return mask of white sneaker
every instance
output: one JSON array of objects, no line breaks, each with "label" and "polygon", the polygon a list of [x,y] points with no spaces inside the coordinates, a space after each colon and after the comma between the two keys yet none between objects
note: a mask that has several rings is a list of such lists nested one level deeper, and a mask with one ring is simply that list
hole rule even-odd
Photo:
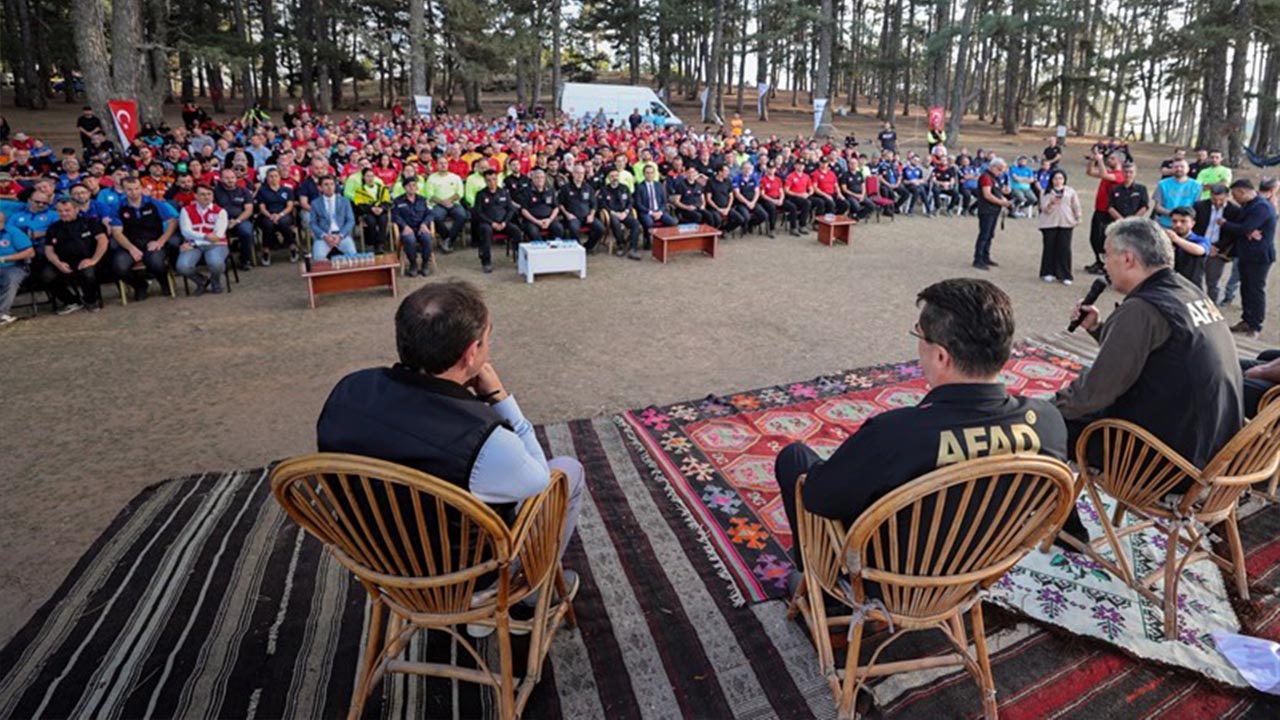
[{"label": "white sneaker", "polygon": [[1069,279],[1064,279],[1060,282],[1065,286],[1069,286],[1073,285],[1073,280]]},{"label": "white sneaker", "polygon": [[58,309],[56,313],[58,315],[67,315],[83,309],[83,306],[79,303],[73,303],[70,304]]},{"label": "white sneaker", "polygon": [[1045,275],[1041,277],[1043,282],[1050,283],[1055,282],[1056,278],[1051,275]]},{"label": "white sneaker", "polygon": [[13,323],[18,321],[18,318],[9,314],[5,313],[0,315],[0,326],[5,326]]}]

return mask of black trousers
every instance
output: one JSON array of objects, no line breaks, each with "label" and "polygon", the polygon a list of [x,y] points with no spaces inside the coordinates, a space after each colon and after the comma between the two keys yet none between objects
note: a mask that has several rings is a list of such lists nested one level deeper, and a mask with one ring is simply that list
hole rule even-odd
[{"label": "black trousers", "polygon": [[58,258],[71,267],[70,274],[63,274],[51,263],[44,259],[38,271],[40,280],[59,304],[68,305],[77,302],[77,291],[81,302],[86,306],[99,304],[101,296],[99,267],[104,265],[106,256],[96,264],[83,269],[78,269],[79,263],[89,257],[76,253],[58,253]]},{"label": "black trousers", "polygon": [[959,192],[955,187],[947,189],[935,186],[934,191],[934,205],[935,209],[941,210],[943,206],[943,199],[946,198],[947,202],[946,207],[949,209],[956,209],[960,207],[961,200]]},{"label": "black trousers", "polygon": [[1049,276],[1062,280],[1073,280],[1071,268],[1072,258],[1071,254],[1072,228],[1068,227],[1041,228],[1043,246],[1039,274],[1043,277]]},{"label": "black trousers", "polygon": [[731,207],[728,212],[722,215],[718,210],[710,209],[711,217],[709,224],[721,230],[726,233],[730,232],[744,224],[741,215],[736,212],[736,208]]},{"label": "black trousers", "polygon": [[[1263,395],[1276,384],[1258,379],[1244,378],[1244,413],[1246,418],[1253,418],[1257,413],[1258,405]],[[1240,364],[1242,372],[1256,366],[1264,364],[1280,357],[1280,350],[1267,350],[1259,354],[1256,360],[1241,360]]]},{"label": "black trousers", "polygon": [[624,214],[621,221],[614,212],[606,212],[605,215],[608,219],[610,232],[620,248],[624,242],[628,250],[637,251],[639,247],[641,224],[631,213]]},{"label": "black trousers", "polygon": [[764,209],[767,214],[768,220],[768,228],[771,233],[776,226],[778,216],[787,212],[784,201],[774,202],[762,196],[757,206]]},{"label": "black trousers", "polygon": [[[296,246],[297,232],[294,217],[290,215],[282,215],[278,221],[272,221],[266,215],[258,216],[258,225],[262,233],[264,247],[270,250],[271,246],[289,248]],[[385,234],[386,222],[385,216],[381,223]],[[275,246],[277,235],[281,241]],[[366,238],[368,232],[366,228]]]},{"label": "black trousers", "polygon": [[814,215],[833,214],[844,214],[848,209],[848,203],[843,199],[834,197],[826,198],[816,195],[810,198],[812,210]]},{"label": "black trousers", "polygon": [[[477,245],[480,259],[483,264],[491,264],[492,259],[491,254],[492,242],[495,232],[491,223],[478,217],[473,224],[473,242]],[[516,221],[512,220],[506,224],[501,232],[506,235],[510,243],[516,246],[525,239],[523,230]]]},{"label": "black trousers", "polygon": [[979,225],[979,233],[975,244],[974,257],[974,263],[988,263],[990,259],[990,252],[1000,214],[996,212],[978,215]]},{"label": "black trousers", "polygon": [[763,223],[768,223],[768,227],[772,230],[772,225],[770,212],[765,207],[766,203],[758,201],[754,207],[749,209],[743,205],[735,205],[734,210],[739,212],[743,224],[752,232]]},{"label": "black trousers", "polygon": [[1104,250],[1105,244],[1105,232],[1107,227],[1112,221],[1112,219],[1107,211],[1099,211],[1095,210],[1091,220],[1090,237],[1090,245],[1095,257],[1096,262],[1100,265],[1103,261]]},{"label": "black trousers", "polygon": [[164,291],[169,293],[167,252],[165,248],[153,251],[145,250],[146,242],[141,240],[138,248],[142,253],[142,261],[146,273],[134,272],[133,267],[135,263],[132,255],[126,249],[118,248],[107,251],[113,276],[122,280],[138,290],[146,287],[148,274],[157,280]]},{"label": "black trousers", "polygon": [[783,206],[786,213],[788,224],[792,230],[801,227],[806,227],[809,223],[811,204],[808,198],[797,197],[788,195],[785,199]]},{"label": "black trousers", "polygon": [[[529,241],[535,241],[543,238],[543,229],[536,223],[526,219],[523,224],[523,231],[525,239]],[[549,224],[546,230],[546,239],[564,238],[568,236],[562,223],[558,218]]]},{"label": "black trousers", "polygon": [[366,208],[357,210],[363,228],[365,245],[380,250],[385,247],[387,243],[388,211],[384,208],[382,212],[375,214]]},{"label": "black trousers", "polygon": [[564,223],[568,230],[569,237],[579,238],[581,231],[584,227],[587,229],[587,239],[584,245],[587,250],[591,250],[597,245],[603,236],[604,232],[604,226],[597,218],[588,223],[576,218],[565,218]]},{"label": "black trousers", "polygon": [[679,222],[684,223],[698,223],[711,225],[718,228],[718,213],[712,210],[695,208],[691,209],[677,208],[676,212]]},{"label": "black trousers", "polygon": [[816,452],[803,443],[797,442],[784,447],[775,460],[775,478],[780,490],[785,513],[793,536],[792,559],[798,571],[803,571],[803,562],[798,540],[796,505],[796,486],[801,475],[805,474],[813,467],[822,462]]},{"label": "black trousers", "polygon": [[906,206],[907,213],[914,213],[915,208],[918,203],[924,207],[925,212],[932,212],[932,196],[927,186],[922,183],[904,186],[909,199]]},{"label": "black trousers", "polygon": [[1258,262],[1237,260],[1240,272],[1240,290],[1242,306],[1242,320],[1254,330],[1261,331],[1265,319],[1266,285],[1267,277],[1271,266],[1271,262]]}]

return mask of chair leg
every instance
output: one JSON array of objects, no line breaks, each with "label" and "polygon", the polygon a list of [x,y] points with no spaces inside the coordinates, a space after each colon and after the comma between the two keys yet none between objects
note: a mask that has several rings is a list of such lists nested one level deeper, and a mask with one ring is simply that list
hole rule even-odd
[{"label": "chair leg", "polygon": [[128,303],[126,286],[123,280],[117,280],[116,285],[119,293],[121,306],[127,306]]},{"label": "chair leg", "polygon": [[1180,529],[1174,527],[1167,534],[1167,556],[1165,560],[1164,575],[1163,611],[1164,615],[1164,639],[1172,639],[1177,637],[1177,586],[1179,577],[1177,552],[1180,545],[1179,540]]},{"label": "chair leg", "polygon": [[499,716],[501,720],[517,720],[514,686],[515,685],[511,641],[509,615],[500,611],[498,616],[496,633],[498,637],[501,687],[496,688],[499,706]]},{"label": "chair leg", "polygon": [[1233,511],[1224,522],[1230,550],[1233,573],[1238,593],[1242,599],[1248,600],[1250,596],[1248,584],[1247,571],[1241,538],[1238,527],[1236,512]]},{"label": "chair leg", "polygon": [[563,568],[558,566],[556,570],[555,581],[557,593],[561,602],[567,603],[566,609],[565,622],[566,626],[570,628],[577,628],[576,616],[572,602],[568,597],[568,588],[563,573]]},{"label": "chair leg", "polygon": [[[998,716],[998,706],[985,635],[985,625],[982,612],[982,603],[980,599],[974,605],[970,612],[973,629],[973,638],[977,663],[981,676],[979,681],[984,713],[988,720],[996,720]],[[959,618],[962,626],[964,618]]]},{"label": "chair leg", "polygon": [[367,640],[364,656],[361,661],[361,670],[348,716],[348,720],[359,720],[362,715],[365,702],[372,689],[372,679],[380,662],[381,647],[384,640],[382,625],[384,606],[371,594],[368,601],[371,605],[369,625],[367,629]]},{"label": "chair leg", "polygon": [[1115,556],[1117,568],[1124,574],[1123,580],[1132,586],[1135,582],[1134,574],[1127,559],[1124,554],[1123,548],[1113,526],[1105,512],[1105,507],[1094,485],[1085,479],[1085,487],[1097,512],[1106,536]]},{"label": "chair leg", "polygon": [[855,717],[856,701],[856,691],[860,684],[858,680],[858,669],[864,622],[860,620],[853,625],[850,639],[846,651],[845,673],[838,700],[838,717],[842,720],[851,720]]}]

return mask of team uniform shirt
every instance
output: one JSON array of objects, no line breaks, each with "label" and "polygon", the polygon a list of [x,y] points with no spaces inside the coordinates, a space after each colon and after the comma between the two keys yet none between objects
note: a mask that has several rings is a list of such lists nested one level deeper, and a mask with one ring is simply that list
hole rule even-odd
[{"label": "team uniform shirt", "polygon": [[[34,246],[24,231],[17,228],[6,225],[0,232],[0,258],[20,253]],[[12,266],[28,261],[12,261],[0,260],[0,267]]]},{"label": "team uniform shirt", "polygon": [[801,195],[806,195],[811,189],[812,185],[812,181],[808,174],[797,171],[788,175],[785,182],[785,188],[788,193],[793,193]]},{"label": "team uniform shirt", "polygon": [[677,178],[671,189],[671,193],[683,205],[696,208],[702,207],[703,195],[703,191],[696,182],[690,182],[684,178]]},{"label": "team uniform shirt", "polygon": [[1112,192],[1117,185],[1121,185],[1122,183],[1103,178],[1100,182],[1095,198],[1095,211],[1099,212],[1106,213],[1110,206],[1110,201]]},{"label": "team uniform shirt", "polygon": [[754,173],[749,176],[743,175],[741,173],[732,180],[733,188],[744,198],[749,202],[758,199],[757,193],[760,191],[760,183],[762,179],[758,174]]},{"label": "team uniform shirt", "polygon": [[1192,177],[1201,185],[1201,191],[1199,199],[1208,199],[1211,194],[1209,188],[1214,184],[1230,185],[1233,179],[1233,174],[1230,168],[1220,165],[1216,166],[1206,165],[1200,169],[1199,173]]},{"label": "team uniform shirt", "polygon": [[[252,191],[241,186],[228,190],[224,185],[220,184],[214,188],[214,203],[225,211],[229,222],[234,220],[244,213],[246,207],[253,205],[254,199]],[[191,207],[195,203],[191,203],[182,207]]]},{"label": "team uniform shirt", "polygon": [[775,175],[772,176],[767,175],[760,177],[760,188],[763,196],[776,202],[783,200],[783,179]]},{"label": "team uniform shirt", "polygon": [[101,224],[82,217],[78,217],[70,222],[59,220],[50,226],[45,239],[47,246],[52,248],[60,259],[84,259],[93,257],[97,247],[97,236],[105,233],[105,229]]},{"label": "team uniform shirt", "polygon": [[954,183],[957,177],[956,169],[951,165],[944,167],[940,167],[934,170],[933,175],[934,180],[939,183]]},{"label": "team uniform shirt", "polygon": [[446,174],[434,173],[427,178],[423,188],[423,194],[429,202],[435,203],[444,198],[455,197],[460,200],[465,193],[461,176],[451,172]]},{"label": "team uniform shirt", "polygon": [[531,187],[528,194],[528,204],[523,207],[533,216],[538,219],[545,219],[551,216],[557,204],[555,191],[548,185],[541,190]]},{"label": "team uniform shirt", "polygon": [[295,191],[282,184],[279,188],[274,190],[268,185],[264,183],[259,189],[255,198],[255,203],[259,205],[265,205],[268,212],[274,214],[283,212],[290,202],[294,200],[296,196]]},{"label": "team uniform shirt", "polygon": [[507,188],[500,186],[491,191],[486,188],[477,193],[474,208],[476,212],[482,220],[492,223],[506,223],[511,221],[517,213],[516,207]]},{"label": "team uniform shirt", "polygon": [[632,204],[632,191],[620,182],[613,186],[605,185],[600,192],[600,199],[602,207],[614,213],[624,213],[630,211]]},{"label": "team uniform shirt", "polygon": [[733,184],[729,179],[721,180],[716,178],[712,178],[707,181],[705,188],[706,194],[710,196],[711,201],[719,208],[727,208],[731,205],[732,198]]},{"label": "team uniform shirt", "polygon": [[982,173],[978,180],[978,191],[976,195],[978,215],[992,215],[1000,213],[1002,208],[999,204],[989,201],[986,197],[985,188],[991,188],[991,194],[998,198],[1002,196],[1002,191],[995,177],[989,171]]},{"label": "team uniform shirt", "polygon": [[892,130],[883,130],[876,136],[882,149],[894,152],[897,150],[896,146],[897,136],[896,132]]},{"label": "team uniform shirt", "polygon": [[565,210],[580,220],[585,221],[588,215],[596,210],[598,206],[598,202],[595,191],[591,184],[584,181],[580,187],[576,186],[571,182],[564,184],[559,191],[559,203]]},{"label": "team uniform shirt", "polygon": [[109,221],[111,227],[119,227],[127,239],[139,249],[144,249],[145,244],[160,238],[168,221],[176,218],[178,213],[171,204],[143,196],[138,206],[131,205],[126,197]]},{"label": "team uniform shirt", "polygon": [[11,213],[7,212],[7,223],[22,231],[31,238],[37,252],[42,252],[46,239],[41,235],[47,232],[51,225],[58,221],[58,216],[56,211],[50,208],[33,214],[25,205],[21,210]]},{"label": "team uniform shirt", "polygon": [[1148,192],[1144,185],[1135,182],[1131,187],[1123,184],[1117,185],[1111,191],[1108,208],[1113,209],[1123,217],[1133,217],[1141,208],[1150,207]]},{"label": "team uniform shirt", "polygon": [[825,170],[820,169],[816,170],[811,174],[811,178],[816,189],[824,193],[829,196],[834,196],[837,190],[838,180],[836,173],[829,168]]},{"label": "team uniform shirt", "polygon": [[207,246],[212,244],[205,235],[212,234],[219,239],[219,244],[226,241],[226,231],[228,224],[227,212],[215,203],[207,207],[201,208],[196,202],[186,206],[179,215],[179,220],[181,232],[186,241],[198,247]]}]

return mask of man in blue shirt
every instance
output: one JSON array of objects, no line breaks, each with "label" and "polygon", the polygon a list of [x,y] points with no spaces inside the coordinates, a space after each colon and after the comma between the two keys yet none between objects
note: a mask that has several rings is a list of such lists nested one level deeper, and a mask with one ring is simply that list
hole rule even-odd
[{"label": "man in blue shirt", "polygon": [[17,319],[9,313],[19,288],[29,271],[29,261],[36,254],[30,240],[23,231],[9,224],[4,213],[0,211],[0,326],[11,324]]},{"label": "man in blue shirt", "polygon": [[1174,209],[1170,215],[1172,228],[1164,230],[1174,248],[1174,270],[1200,289],[1204,289],[1206,261],[1212,244],[1209,239],[1194,232],[1195,212],[1191,207],[1184,206]]},{"label": "man in blue shirt", "polygon": [[127,178],[122,182],[125,198],[109,221],[114,247],[110,250],[111,266],[116,277],[124,279],[134,287],[136,301],[146,300],[149,290],[147,277],[133,271],[135,264],[142,263],[148,275],[155,279],[163,291],[171,294],[172,289],[168,287],[168,260],[170,255],[175,255],[180,239],[177,235],[177,212],[169,202],[154,199],[144,195],[140,182],[135,178]]},{"label": "man in blue shirt", "polygon": [[1035,181],[1035,171],[1030,167],[1028,156],[1022,155],[1017,158],[1014,166],[1010,168],[1008,181],[1014,205],[1013,217],[1026,217],[1023,208],[1035,206],[1038,200],[1032,186]]},{"label": "man in blue shirt", "polygon": [[1163,229],[1172,229],[1172,210],[1183,207],[1192,207],[1200,199],[1201,187],[1199,182],[1189,177],[1187,162],[1183,159],[1174,159],[1171,166],[1172,174],[1162,179],[1157,185],[1153,200],[1154,204],[1153,216]]}]

